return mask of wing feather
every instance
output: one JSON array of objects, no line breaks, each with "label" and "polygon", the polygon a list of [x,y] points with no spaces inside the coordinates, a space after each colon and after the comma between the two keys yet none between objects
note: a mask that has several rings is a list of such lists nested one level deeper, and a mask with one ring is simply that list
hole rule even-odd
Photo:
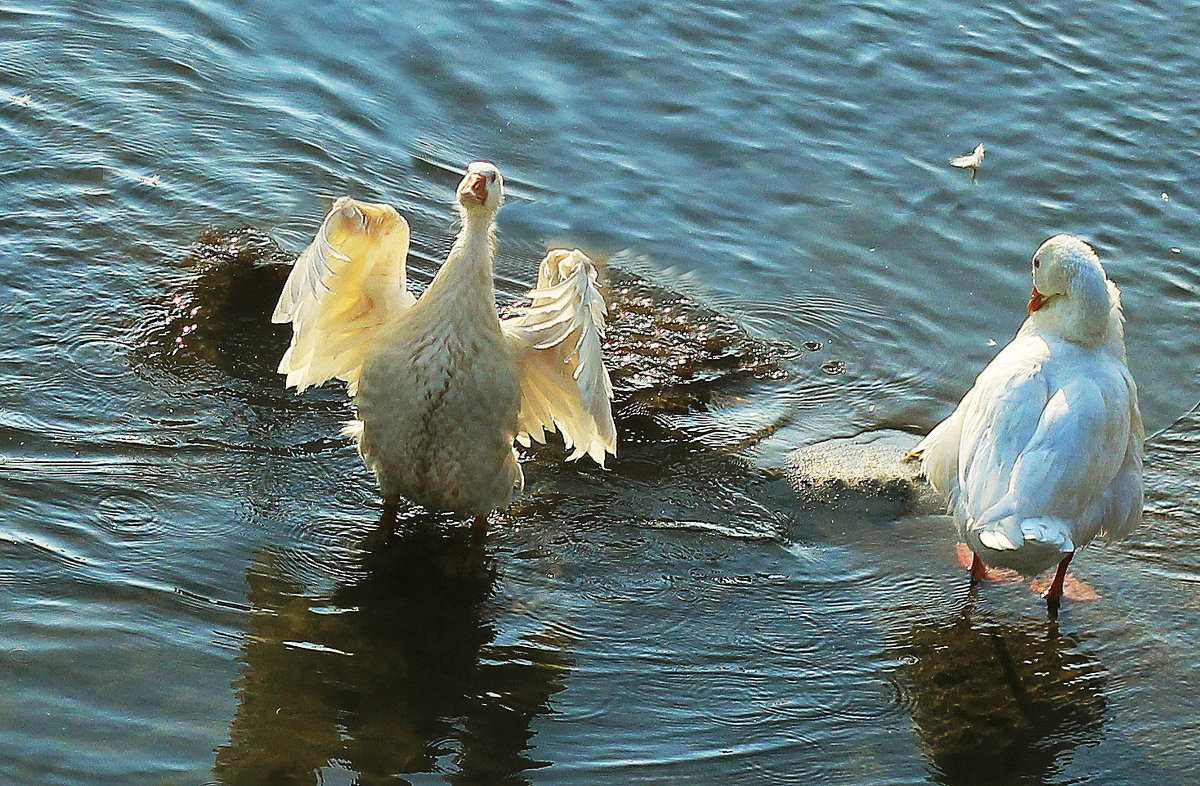
[{"label": "wing feather", "polygon": [[1049,396],[1046,379],[1042,371],[1042,358],[1034,339],[1014,341],[991,362],[980,375],[971,394],[972,406],[964,415],[957,465],[960,494],[959,508],[965,518],[978,520],[983,513],[1007,495],[1014,465],[1033,436]]},{"label": "wing feather", "polygon": [[1090,541],[1101,528],[1122,529],[1140,510],[1141,469],[1136,394],[1131,400],[1128,373],[1113,364],[1089,364],[1089,374],[1079,374],[1079,365],[1065,364],[1061,374],[1041,339],[1032,336],[1012,342],[1013,352],[999,355],[977,381],[976,405],[964,418],[958,465],[960,491],[959,514],[985,545],[999,549],[1019,548],[1025,540],[1038,540],[1070,549]]},{"label": "wing feather", "polygon": [[277,370],[287,375],[287,386],[295,386],[299,392],[336,377],[348,382],[351,395],[355,395],[358,379],[368,348],[382,326],[415,301],[407,291],[405,267],[409,238],[408,224],[391,205],[361,202],[345,197],[338,199],[322,223],[313,242],[299,256],[285,284],[271,319],[275,323],[293,323],[293,338]]},{"label": "wing feather", "polygon": [[1145,432],[1140,412],[1136,385],[1127,370],[1124,375],[1129,399],[1130,434],[1121,467],[1112,484],[1100,534],[1110,541],[1117,541],[1128,535],[1142,520],[1144,498],[1143,473]]},{"label": "wing feather", "polygon": [[912,451],[914,457],[920,457],[922,471],[934,489],[946,499],[951,510],[956,507],[959,494],[958,481],[958,462],[964,418],[974,402],[974,391],[970,392],[948,417],[936,426]]},{"label": "wing feather", "polygon": [[589,258],[579,250],[552,249],[541,262],[537,286],[530,291],[531,305],[501,323],[518,363],[522,395],[517,438],[527,446],[531,439],[544,443],[546,430],[559,430],[573,460],[587,454],[602,466],[607,454],[616,454],[616,432],[611,410],[612,385],[601,354],[607,307],[597,284],[598,272]]}]

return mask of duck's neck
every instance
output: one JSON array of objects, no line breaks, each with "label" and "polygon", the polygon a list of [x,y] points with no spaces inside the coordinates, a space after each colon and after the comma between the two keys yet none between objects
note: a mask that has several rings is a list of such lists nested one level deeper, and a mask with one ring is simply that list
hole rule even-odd
[{"label": "duck's neck", "polygon": [[1116,343],[1120,345],[1120,355],[1124,352],[1120,309],[1119,292],[1107,281],[1102,272],[1088,268],[1082,268],[1075,277],[1068,295],[1057,298],[1032,316],[1029,321],[1042,331],[1053,333],[1069,341],[1086,345],[1100,345]]},{"label": "duck's neck", "polygon": [[495,314],[493,271],[495,244],[494,226],[491,216],[480,212],[467,213],[463,219],[463,227],[456,239],[445,262],[434,278],[424,297],[433,300],[452,300],[460,307],[484,306],[490,314]]}]

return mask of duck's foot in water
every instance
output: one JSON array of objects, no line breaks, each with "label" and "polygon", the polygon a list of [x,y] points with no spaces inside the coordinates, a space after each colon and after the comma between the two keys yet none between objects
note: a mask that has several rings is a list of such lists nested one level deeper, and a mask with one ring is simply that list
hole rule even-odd
[{"label": "duck's foot in water", "polygon": [[973,582],[978,582],[983,580],[996,581],[1023,581],[1024,579],[1015,571],[1000,568],[988,567],[970,549],[966,544],[958,543],[956,547],[958,561],[962,568],[970,573]]},{"label": "duck's foot in water", "polygon": [[1072,600],[1092,600],[1100,598],[1097,592],[1089,586],[1065,574],[1075,552],[1069,552],[1061,561],[1051,582],[1048,587],[1036,579],[1032,584],[1032,588],[1035,592],[1039,592],[1046,598],[1048,614],[1051,620],[1057,619],[1061,600],[1064,596]]},{"label": "duck's foot in water", "polygon": [[[1073,576],[1064,576],[1059,597],[1074,601],[1090,601],[1097,600],[1101,597],[1094,588]],[[1031,589],[1036,593],[1046,598],[1050,603],[1054,581],[1046,582],[1041,579],[1035,579],[1031,584]]]},{"label": "duck's foot in water", "polygon": [[383,511],[376,527],[359,543],[359,547],[368,551],[374,551],[388,546],[393,540],[397,524],[400,498],[396,495],[384,495],[383,500]]}]

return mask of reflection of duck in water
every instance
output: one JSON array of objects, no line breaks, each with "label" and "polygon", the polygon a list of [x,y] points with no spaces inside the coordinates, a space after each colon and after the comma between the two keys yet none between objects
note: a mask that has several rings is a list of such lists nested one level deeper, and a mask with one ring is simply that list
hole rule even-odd
[{"label": "reflection of duck in water", "polygon": [[397,774],[438,771],[473,782],[522,782],[521,771],[541,765],[527,756],[532,718],[546,711],[570,663],[550,634],[535,634],[514,645],[496,645],[485,602],[492,587],[494,572],[468,533],[423,526],[392,540],[383,552],[367,556],[363,579],[339,588],[327,603],[304,595],[303,587],[283,574],[286,570],[279,553],[263,553],[247,573],[253,611],[244,643],[243,672],[236,686],[240,703],[230,731],[230,743],[218,750],[215,770],[222,784],[315,784],[333,769],[352,770],[360,783],[390,782]]},{"label": "reflection of duck in water", "polygon": [[1043,783],[1061,754],[1098,740],[1107,705],[1103,693],[1107,675],[1102,665],[1060,632],[1055,621],[1000,622],[970,613],[969,608],[957,622],[925,622],[908,631],[899,642],[900,665],[895,676],[910,705],[910,711],[937,782],[945,784]]}]

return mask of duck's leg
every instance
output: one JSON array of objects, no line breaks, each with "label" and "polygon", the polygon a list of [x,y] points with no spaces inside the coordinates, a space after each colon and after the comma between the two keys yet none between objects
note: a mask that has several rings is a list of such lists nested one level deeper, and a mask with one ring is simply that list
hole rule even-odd
[{"label": "duck's leg", "polygon": [[379,526],[382,531],[383,535],[385,541],[390,539],[394,532],[397,522],[400,499],[398,495],[384,495],[383,499],[384,504]]},{"label": "duck's leg", "polygon": [[472,533],[474,537],[483,539],[482,538],[486,537],[487,531],[487,517],[483,515],[474,517],[472,528]]},{"label": "duck's leg", "polygon": [[1075,552],[1068,552],[1060,562],[1055,577],[1045,595],[1049,615],[1051,619],[1057,618],[1064,587],[1067,568]]},{"label": "duck's leg", "polygon": [[989,567],[965,544],[959,542],[956,547],[959,564],[971,573],[972,585],[983,580],[1004,581],[1015,581],[1022,580],[1019,574],[1008,569]]},{"label": "duck's leg", "polygon": [[973,558],[969,570],[972,584],[977,584],[987,577],[987,568],[977,553],[972,553]]}]

